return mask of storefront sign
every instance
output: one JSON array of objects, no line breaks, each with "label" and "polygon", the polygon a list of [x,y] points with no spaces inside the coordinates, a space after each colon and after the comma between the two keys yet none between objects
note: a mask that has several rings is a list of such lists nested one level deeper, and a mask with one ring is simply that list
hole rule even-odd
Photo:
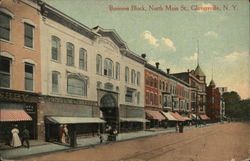
[{"label": "storefront sign", "polygon": [[97,102],[93,101],[85,100],[72,99],[68,98],[52,97],[47,97],[49,96],[45,97],[45,100],[49,102],[59,103],[72,104],[82,104],[86,105],[97,106]]},{"label": "storefront sign", "polygon": [[0,100],[7,101],[23,102],[38,102],[38,96],[33,96],[29,94],[24,93],[20,93],[7,91],[0,91]]}]

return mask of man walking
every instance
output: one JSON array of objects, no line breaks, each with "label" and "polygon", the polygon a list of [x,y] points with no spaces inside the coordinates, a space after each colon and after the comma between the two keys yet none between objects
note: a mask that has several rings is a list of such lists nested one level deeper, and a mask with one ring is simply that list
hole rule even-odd
[{"label": "man walking", "polygon": [[29,132],[25,126],[24,129],[22,133],[22,144],[24,147],[24,143],[25,141],[28,149],[30,147],[29,140],[30,136]]}]

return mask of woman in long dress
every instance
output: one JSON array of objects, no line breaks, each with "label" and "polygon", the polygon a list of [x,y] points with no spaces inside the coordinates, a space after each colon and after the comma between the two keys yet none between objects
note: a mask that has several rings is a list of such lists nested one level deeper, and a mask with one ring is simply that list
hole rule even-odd
[{"label": "woman in long dress", "polygon": [[12,135],[11,146],[14,147],[18,147],[22,145],[21,142],[20,138],[18,134],[19,134],[19,130],[17,129],[17,125],[15,125],[15,126],[11,131]]},{"label": "woman in long dress", "polygon": [[63,125],[63,127],[62,140],[61,138],[62,143],[68,143],[68,132],[67,125]]}]

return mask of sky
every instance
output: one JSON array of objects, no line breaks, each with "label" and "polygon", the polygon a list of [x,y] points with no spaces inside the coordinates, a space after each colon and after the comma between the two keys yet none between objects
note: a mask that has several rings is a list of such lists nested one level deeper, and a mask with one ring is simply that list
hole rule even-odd
[{"label": "sky", "polygon": [[[242,99],[250,98],[250,81],[249,77],[250,73],[249,38],[249,4],[248,0],[221,0],[219,1],[205,0],[112,0],[44,0],[49,4],[90,28],[99,26],[105,29],[115,29],[123,41],[125,41],[129,49],[139,55],[146,53],[148,62],[152,64],[159,61],[161,70],[165,70],[170,67],[170,73],[185,72],[196,68],[198,62],[206,76],[206,81],[208,85],[212,78],[215,82],[217,87],[228,87],[228,91],[236,91],[240,95]],[[144,10],[137,10],[140,8]]]}]

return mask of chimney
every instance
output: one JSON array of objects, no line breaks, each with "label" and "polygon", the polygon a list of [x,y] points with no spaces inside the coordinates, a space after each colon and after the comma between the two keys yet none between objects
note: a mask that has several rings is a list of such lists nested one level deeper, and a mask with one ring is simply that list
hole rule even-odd
[{"label": "chimney", "polygon": [[146,58],[146,54],[144,53],[140,55],[142,56],[141,57],[145,59]]},{"label": "chimney", "polygon": [[170,70],[171,69],[167,68],[167,74],[170,74]]},{"label": "chimney", "polygon": [[157,62],[155,64],[157,69],[159,69],[159,64],[161,63]]}]

